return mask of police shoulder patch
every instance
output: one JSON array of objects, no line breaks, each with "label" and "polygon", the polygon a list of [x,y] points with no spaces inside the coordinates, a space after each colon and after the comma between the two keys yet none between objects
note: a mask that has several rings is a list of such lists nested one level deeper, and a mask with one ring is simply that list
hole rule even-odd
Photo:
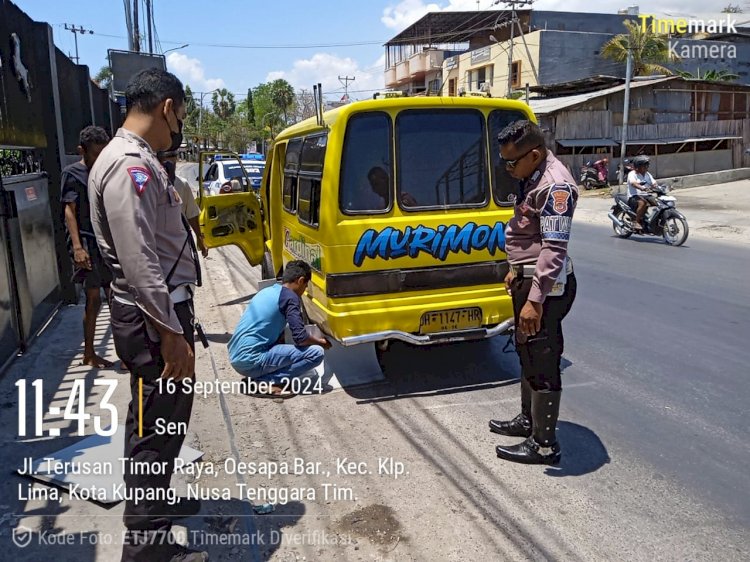
[{"label": "police shoulder patch", "polygon": [[550,202],[552,205],[552,210],[559,215],[566,215],[570,207],[570,202],[571,194],[569,188],[564,185],[554,185],[550,192]]},{"label": "police shoulder patch", "polygon": [[139,197],[143,194],[149,181],[151,178],[150,172],[146,168],[139,166],[132,166],[127,168],[128,174],[129,174],[136,192]]}]

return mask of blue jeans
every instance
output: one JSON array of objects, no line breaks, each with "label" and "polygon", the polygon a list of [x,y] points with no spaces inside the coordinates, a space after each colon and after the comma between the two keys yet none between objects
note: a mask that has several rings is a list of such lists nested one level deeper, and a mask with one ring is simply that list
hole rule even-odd
[{"label": "blue jeans", "polygon": [[324,360],[324,351],[321,346],[313,345],[304,347],[285,344],[279,344],[274,346],[269,350],[261,355],[260,359],[250,364],[236,363],[232,366],[241,374],[255,380],[277,383],[286,378],[295,378],[307,373],[319,365]]}]

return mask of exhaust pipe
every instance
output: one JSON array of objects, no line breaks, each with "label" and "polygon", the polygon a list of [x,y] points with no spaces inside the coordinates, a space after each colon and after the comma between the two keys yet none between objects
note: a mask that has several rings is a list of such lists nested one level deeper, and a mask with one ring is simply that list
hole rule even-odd
[{"label": "exhaust pipe", "polygon": [[614,223],[620,228],[625,228],[625,224],[619,219],[611,212],[609,212],[607,216],[611,219],[613,223]]}]

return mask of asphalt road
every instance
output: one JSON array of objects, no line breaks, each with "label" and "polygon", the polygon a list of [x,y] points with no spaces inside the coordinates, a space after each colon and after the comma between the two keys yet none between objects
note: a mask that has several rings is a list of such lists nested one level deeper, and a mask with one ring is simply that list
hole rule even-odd
[{"label": "asphalt road", "polygon": [[[226,426],[233,426],[235,449],[248,459],[288,459],[294,455],[332,468],[336,457],[369,464],[367,474],[276,478],[273,486],[320,486],[328,481],[353,489],[353,501],[322,498],[279,506],[273,524],[290,532],[324,532],[359,537],[357,547],[282,546],[257,553],[260,559],[296,556],[314,560],[346,559],[357,560],[746,560],[750,555],[750,496],[747,474],[750,458],[747,421],[750,308],[745,290],[750,272],[742,248],[694,239],[681,248],[668,247],[656,239],[619,240],[605,227],[577,223],[571,247],[579,283],[578,299],[565,324],[564,390],[558,434],[564,451],[560,467],[527,467],[497,460],[493,445],[516,441],[488,433],[489,417],[511,418],[519,411],[516,355],[503,353],[504,337],[485,342],[422,349],[395,344],[386,358],[387,379],[316,396],[300,396],[282,403],[228,395]],[[259,268],[249,268],[235,248],[213,250],[207,263],[207,280],[196,306],[213,343],[224,344],[256,287]],[[232,447],[213,445],[222,429],[214,411],[197,407],[191,427],[209,458],[223,458]],[[398,479],[375,472],[378,457],[402,462],[407,472]],[[222,345],[212,347],[220,378],[235,378]]]},{"label": "asphalt road", "polygon": [[610,228],[577,224],[572,248],[579,284],[579,297],[567,325],[568,359],[574,363],[566,372],[566,383],[595,380],[597,385],[581,387],[568,401],[568,410],[583,425],[595,424],[603,441],[616,443],[630,455],[653,466],[663,476],[674,480],[694,495],[714,504],[728,517],[750,529],[750,492],[747,468],[750,464],[747,406],[750,396],[750,348],[747,343],[750,332],[750,307],[746,289],[750,271],[746,248],[704,240],[689,240],[683,248],[672,248],[652,236],[622,240],[612,237]]}]

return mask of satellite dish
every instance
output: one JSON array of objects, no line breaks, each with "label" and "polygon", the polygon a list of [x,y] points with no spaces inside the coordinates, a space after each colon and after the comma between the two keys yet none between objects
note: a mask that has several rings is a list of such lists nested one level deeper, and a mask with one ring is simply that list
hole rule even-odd
[{"label": "satellite dish", "polygon": [[489,39],[494,42],[497,43],[499,42],[493,34],[489,35]]}]

